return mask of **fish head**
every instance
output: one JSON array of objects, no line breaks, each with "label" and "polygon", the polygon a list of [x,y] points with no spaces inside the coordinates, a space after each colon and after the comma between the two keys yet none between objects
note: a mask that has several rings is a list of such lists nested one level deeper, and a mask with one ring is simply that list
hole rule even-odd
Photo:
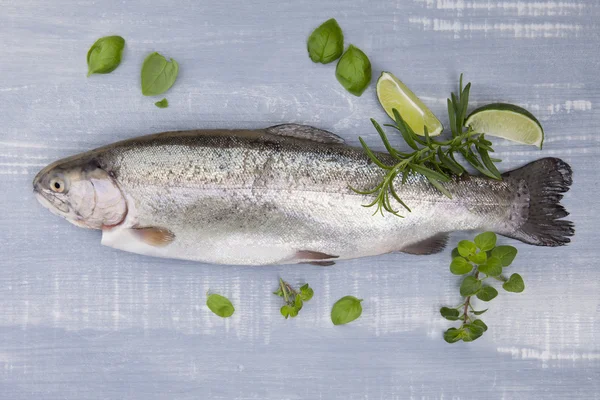
[{"label": "fish head", "polygon": [[106,171],[98,161],[92,157],[76,156],[60,160],[47,166],[38,173],[33,182],[34,192],[39,202],[53,213],[80,227],[96,229],[101,229],[118,225],[125,219],[127,212],[127,204],[124,196],[112,174]]}]

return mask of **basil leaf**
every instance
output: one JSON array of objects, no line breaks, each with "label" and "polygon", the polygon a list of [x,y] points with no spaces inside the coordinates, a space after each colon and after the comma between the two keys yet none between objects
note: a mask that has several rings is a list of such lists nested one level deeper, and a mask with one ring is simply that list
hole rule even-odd
[{"label": "basil leaf", "polygon": [[220,295],[216,294],[210,294],[207,299],[206,303],[210,310],[215,314],[221,317],[226,318],[231,316],[235,312],[234,308],[231,302],[226,298]]},{"label": "basil leaf", "polygon": [[473,239],[478,248],[484,251],[488,251],[493,249],[496,243],[497,237],[493,232],[485,232],[478,235]]},{"label": "basil leaf", "polygon": [[500,259],[503,267],[510,266],[517,254],[517,249],[512,246],[504,245],[506,246],[498,246],[492,250],[491,255]]},{"label": "basil leaf", "polygon": [[116,69],[120,64],[125,43],[125,40],[119,36],[108,36],[99,39],[92,45],[87,54],[88,73],[88,77],[94,73],[103,74],[109,73]]},{"label": "basil leaf", "polygon": [[490,301],[495,298],[498,294],[498,291],[494,288],[490,286],[485,286],[479,291],[478,291],[476,295],[478,299],[479,299],[486,302]]},{"label": "basil leaf", "polygon": [[453,274],[458,275],[463,275],[469,273],[473,268],[472,264],[471,264],[466,260],[462,257],[458,256],[460,257],[455,257],[452,261],[450,266],[450,270]]},{"label": "basil leaf", "polygon": [[520,275],[516,273],[511,275],[509,279],[503,284],[503,288],[507,291],[517,293],[523,292],[525,288],[524,282],[521,276]]},{"label": "basil leaf", "polygon": [[159,108],[167,108],[169,104],[167,99],[165,98],[155,103],[155,105]]},{"label": "basil leaf", "polygon": [[458,243],[458,245],[457,249],[461,256],[466,257],[476,253],[477,248],[475,244],[472,242],[468,240],[463,240]]},{"label": "basil leaf", "polygon": [[331,312],[331,319],[334,325],[339,325],[346,324],[355,320],[361,316],[362,312],[362,307],[361,305],[362,299],[358,299],[352,296],[345,296],[337,301],[334,305]]},{"label": "basil leaf", "polygon": [[371,64],[368,58],[361,50],[351,44],[349,47],[339,60],[336,67],[336,78],[347,91],[356,96],[360,96],[368,86],[371,80]]},{"label": "basil leaf", "polygon": [[331,18],[315,29],[309,37],[307,43],[307,49],[310,57],[313,62],[326,64],[336,60],[343,54],[343,44],[344,40],[342,31],[339,25],[335,19]]},{"label": "basil leaf", "polygon": [[174,83],[177,77],[179,69],[178,63],[172,59],[168,62],[165,57],[156,52],[149,55],[145,60],[142,66],[141,75],[141,83],[143,95],[148,96],[159,95],[167,91]]},{"label": "basil leaf", "polygon": [[473,276],[467,276],[463,281],[460,286],[460,292],[461,296],[465,297],[475,295],[480,289],[482,285],[481,281],[477,279]]}]

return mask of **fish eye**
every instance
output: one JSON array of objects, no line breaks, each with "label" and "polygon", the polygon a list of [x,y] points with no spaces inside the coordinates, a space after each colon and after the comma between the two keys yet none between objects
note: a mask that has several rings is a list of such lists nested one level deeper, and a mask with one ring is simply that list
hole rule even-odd
[{"label": "fish eye", "polygon": [[65,185],[63,180],[54,178],[56,179],[52,179],[50,183],[50,189],[55,192],[60,193],[62,193],[65,189]]}]

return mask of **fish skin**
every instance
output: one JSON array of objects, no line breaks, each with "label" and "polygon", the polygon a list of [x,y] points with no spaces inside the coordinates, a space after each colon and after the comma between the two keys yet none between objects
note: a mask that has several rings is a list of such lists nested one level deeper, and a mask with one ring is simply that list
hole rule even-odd
[{"label": "fish skin", "polygon": [[[460,230],[491,230],[514,238],[526,221],[531,198],[525,180],[514,178],[498,181],[482,177],[461,177],[444,184],[453,199],[447,198],[419,175],[411,175],[403,186],[397,178],[395,187],[398,194],[413,212],[409,212],[393,202],[404,218],[391,215],[373,215],[374,208],[361,207],[373,200],[372,196],[356,194],[350,187],[362,190],[371,189],[381,181],[384,172],[370,161],[364,151],[324,137],[317,141],[289,125],[282,135],[276,130],[217,130],[170,132],[126,140],[54,163],[40,172],[34,181],[34,187],[41,192],[41,182],[56,170],[84,169],[90,163],[96,164],[114,180],[127,204],[127,213],[119,225],[103,228],[102,244],[145,255],[192,260],[218,264],[259,265],[312,262],[316,259],[298,258],[298,254],[320,253],[330,255],[338,260],[369,256],[399,251],[445,233]],[[175,239],[166,246],[153,246],[140,240],[131,229],[148,227],[169,231]],[[443,248],[443,243],[428,252],[437,252]],[[390,162],[388,156],[380,154],[382,160]],[[292,137],[296,130],[300,137]]]}]

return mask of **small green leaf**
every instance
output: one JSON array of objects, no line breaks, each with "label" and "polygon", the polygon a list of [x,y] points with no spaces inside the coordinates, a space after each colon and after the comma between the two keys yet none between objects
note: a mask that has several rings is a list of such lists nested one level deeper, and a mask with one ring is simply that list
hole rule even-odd
[{"label": "small green leaf", "polygon": [[471,312],[475,315],[481,315],[487,311],[487,309],[479,311],[473,311]]},{"label": "small green leaf", "polygon": [[462,338],[463,330],[461,329],[453,328],[449,328],[444,334],[444,340],[449,343],[454,343],[460,341]]},{"label": "small green leaf", "polygon": [[481,281],[477,279],[473,276],[467,276],[461,284],[460,288],[460,292],[461,296],[465,297],[475,295],[480,289],[482,285]]},{"label": "small green leaf", "polygon": [[474,241],[478,248],[484,251],[490,251],[495,247],[497,238],[493,232],[485,232],[480,234],[475,237]]},{"label": "small green leaf", "polygon": [[229,299],[217,294],[210,294],[207,299],[206,303],[210,310],[215,314],[221,317],[226,318],[231,316],[235,311],[233,306]]},{"label": "small green leaf", "polygon": [[[292,317],[296,316],[297,314],[297,310],[293,309],[295,308],[289,305],[285,305],[281,307],[280,311],[281,313],[286,319],[291,316]],[[291,315],[294,313],[295,313],[295,315]]]},{"label": "small green leaf", "polygon": [[485,330],[480,324],[476,324],[470,323],[471,324],[467,324],[463,325],[464,332],[462,336],[464,336],[462,338],[464,342],[469,342],[473,341],[482,336],[485,331]]},{"label": "small green leaf", "polygon": [[336,68],[336,78],[347,91],[356,96],[360,96],[368,86],[371,80],[371,64],[367,56],[361,50],[351,44],[338,62]]},{"label": "small green leaf", "polygon": [[466,260],[462,257],[461,258],[460,256],[453,259],[450,266],[450,270],[453,274],[458,275],[463,275],[469,273],[473,268],[472,264],[471,264]]},{"label": "small green leaf", "polygon": [[494,287],[490,286],[485,286],[480,290],[478,291],[476,295],[478,299],[479,299],[486,302],[490,301],[495,298],[498,294],[498,292]]},{"label": "small green leaf", "polygon": [[509,277],[508,281],[507,281],[502,285],[505,290],[509,292],[519,293],[524,291],[525,287],[524,282],[522,278],[519,274],[515,273]]},{"label": "small green leaf", "polygon": [[487,253],[484,251],[479,251],[479,252],[470,256],[469,257],[469,261],[479,265],[484,264],[487,260]]},{"label": "small green leaf", "polygon": [[459,253],[457,248],[454,248],[451,252],[451,258],[453,259],[460,256],[460,253]]},{"label": "small green leaf", "polygon": [[300,311],[301,310],[303,306],[303,302],[300,296],[296,296],[294,304],[294,308],[298,311]]},{"label": "small green leaf", "polygon": [[482,320],[478,319],[472,322],[472,324],[480,327],[485,331],[483,332],[487,331],[488,327],[487,326]]},{"label": "small green leaf", "polygon": [[307,43],[307,49],[310,57],[313,62],[326,64],[336,60],[342,55],[344,39],[342,31],[339,25],[335,19],[331,18],[315,29],[309,37]]},{"label": "small green leaf", "polygon": [[155,102],[155,106],[157,106],[159,108],[167,108],[169,105],[168,100],[165,98],[163,98],[163,99],[157,102]]},{"label": "small green leaf", "polygon": [[306,284],[300,287],[300,296],[303,301],[308,301],[313,297],[314,293],[313,289],[308,286],[310,285]]},{"label": "small green leaf", "polygon": [[459,319],[459,311],[456,309],[454,309],[446,307],[442,307],[440,310],[440,314],[445,318],[449,320],[454,321]]},{"label": "small green leaf", "polygon": [[281,288],[280,286],[277,291],[276,291],[272,293],[280,297],[283,297],[283,293],[284,294]]},{"label": "small green leaf", "polygon": [[501,262],[503,267],[508,267],[512,263],[516,256],[518,251],[515,247],[506,245],[498,246],[493,249],[491,255],[499,258]]},{"label": "small green leaf", "polygon": [[496,257],[490,257],[485,264],[478,266],[479,271],[487,275],[492,276],[498,276],[502,274],[502,267],[500,259]]},{"label": "small green leaf", "polygon": [[289,308],[289,316],[293,318],[297,316],[298,315],[299,309],[297,307],[293,306],[288,306]]},{"label": "small green leaf", "polygon": [[337,301],[334,305],[331,312],[331,319],[334,325],[339,325],[348,323],[353,321],[360,317],[362,313],[362,307],[361,305],[362,299],[358,299],[352,296],[345,296]]},{"label": "small green leaf", "polygon": [[466,258],[473,254],[475,254],[477,250],[476,244],[468,240],[463,240],[458,243],[458,247],[457,248],[460,255]]},{"label": "small green leaf", "polygon": [[125,40],[119,36],[107,36],[99,39],[92,45],[87,54],[88,73],[88,77],[94,73],[103,74],[110,73],[118,67],[121,61],[123,51],[125,44]]},{"label": "small green leaf", "polygon": [[141,79],[142,95],[149,96],[159,95],[167,91],[174,83],[178,75],[179,67],[178,63],[174,60],[167,61],[165,57],[156,52],[149,54],[144,61],[141,72]]}]

